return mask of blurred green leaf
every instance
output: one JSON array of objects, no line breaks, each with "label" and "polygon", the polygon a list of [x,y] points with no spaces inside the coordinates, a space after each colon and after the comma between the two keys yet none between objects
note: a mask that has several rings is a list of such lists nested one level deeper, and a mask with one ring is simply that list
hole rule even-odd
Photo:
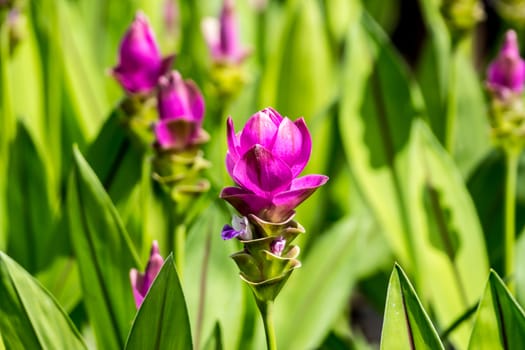
[{"label": "blurred green leaf", "polygon": [[413,85],[400,59],[389,44],[388,39],[366,15],[362,14],[359,21],[355,21],[350,28],[347,39],[343,87],[339,122],[343,144],[352,173],[365,200],[380,223],[393,250],[409,272],[415,270],[415,249],[408,214],[408,205],[404,189],[405,181],[409,181],[406,176],[406,162],[409,139],[412,121],[419,117],[423,108]]},{"label": "blurred green leaf", "polygon": [[393,269],[389,284],[382,331],[381,344],[381,349],[395,350],[414,349],[444,349],[437,333],[430,319],[424,309],[414,289],[401,267],[396,264]]},{"label": "blurred green leaf", "polygon": [[[473,204],[458,170],[449,155],[441,146],[425,123],[418,121],[413,128],[413,134],[411,148],[412,156],[410,172],[410,210],[413,229],[419,234],[414,239],[418,254],[419,270],[419,294],[429,301],[436,316],[436,324],[445,328],[479,300],[480,292],[485,280],[485,275],[488,270],[488,261],[481,226]],[[465,323],[452,334],[452,338],[458,347],[466,346],[470,329]]]},{"label": "blurred green leaf", "polygon": [[71,239],[79,267],[84,295],[84,302],[95,333],[98,347],[111,349],[123,348],[131,321],[135,313],[135,308],[129,278],[129,272],[130,268],[139,266],[138,260],[125,230],[116,210],[107,194],[91,169],[76,147],[73,149],[75,166],[69,179],[67,205],[69,216]]},{"label": "blurred green leaf", "polygon": [[87,348],[71,321],[51,295],[28,273],[14,261],[2,252],[0,252],[0,331],[1,335],[0,348],[3,342],[8,349],[86,349]]},{"label": "blurred green leaf", "polygon": [[122,110],[123,106],[119,104],[112,111],[102,126],[98,134],[88,148],[86,159],[102,183],[119,212],[120,216],[124,222],[131,239],[138,246],[142,246],[142,233],[143,229],[141,219],[144,219],[140,214],[144,212],[143,201],[140,196],[144,195],[141,185],[141,177],[151,178],[151,172],[143,174],[143,164],[147,150],[138,140],[133,138],[131,127],[131,118]]},{"label": "blurred green leaf", "polygon": [[41,269],[53,259],[54,253],[66,251],[62,246],[67,245],[67,240],[61,239],[58,243],[54,230],[56,211],[56,203],[50,191],[52,187],[49,182],[49,176],[45,160],[24,123],[18,122],[16,136],[10,148],[7,182],[7,201],[8,229],[10,233],[8,241],[8,253],[31,273],[35,273]]},{"label": "blurred green leaf", "polygon": [[[377,31],[369,20],[363,20],[361,24],[356,23],[350,31],[347,43],[349,50],[346,63],[345,85],[340,118],[343,142],[353,174],[365,200],[377,217],[396,256],[414,279],[416,288],[424,301],[429,303],[437,316],[438,326],[446,327],[477,301],[488,265],[481,228],[469,195],[454,163],[440,146],[419,116],[423,108],[418,91],[389,46],[388,41]],[[425,193],[430,186],[440,194],[435,206],[439,210],[425,211],[432,207],[425,207]],[[465,347],[468,340],[468,329],[463,325],[452,334],[454,343]],[[448,245],[452,248],[443,250]]]},{"label": "blurred green leaf", "polygon": [[173,261],[172,254],[166,260],[161,270],[155,279],[138,312],[131,328],[126,345],[126,349],[179,349],[184,350],[192,348],[192,344],[191,329],[182,288]]},{"label": "blurred green leaf", "polygon": [[80,278],[77,264],[75,260],[71,257],[55,256],[55,257],[51,265],[40,271],[36,277],[42,284],[57,300],[66,312],[70,313],[82,299],[82,291],[80,285]]},{"label": "blurred green leaf", "polygon": [[287,12],[291,22],[289,32],[285,32],[281,38],[286,45],[282,46],[280,65],[280,71],[277,81],[276,99],[274,106],[280,113],[294,119],[299,116],[305,116],[307,121],[324,107],[329,104],[335,94],[335,59],[330,48],[328,38],[325,21],[318,0],[303,0],[297,7]]},{"label": "blurred green leaf", "polygon": [[[276,301],[275,323],[279,348],[286,349],[309,349],[318,346],[329,332],[334,322],[345,307],[353,287],[358,279],[370,273],[386,262],[390,263],[391,256],[388,248],[378,230],[367,213],[357,216],[347,217],[325,231],[312,246],[307,256],[303,258],[299,257],[303,264],[292,276]],[[297,312],[297,310],[307,310],[307,312]]]},{"label": "blurred green leaf", "polygon": [[[432,0],[420,0],[424,21],[429,34],[424,44],[421,57],[417,67],[417,77],[427,106],[429,121],[433,131],[440,142],[445,145],[449,126],[453,135],[452,145],[447,145],[453,150],[454,158],[463,176],[467,176],[480,161],[489,149],[487,109],[478,74],[475,69],[472,53],[473,38],[469,38],[451,48],[451,41],[447,27],[440,12],[439,3]],[[454,125],[447,125],[452,121]]]},{"label": "blurred green leaf", "polygon": [[223,348],[222,336],[221,329],[219,322],[217,322],[214,329],[213,333],[210,336],[204,347],[205,350],[222,350]]},{"label": "blurred green leaf", "polygon": [[[503,273],[504,217],[504,209],[505,164],[505,155],[501,150],[495,149],[488,154],[472,173],[468,180],[468,188],[473,199],[482,225],[486,243],[490,260],[490,266],[499,273]],[[516,203],[516,212],[521,213],[525,212],[525,197],[520,195],[525,187],[525,152],[520,156],[520,164],[518,170],[518,185]],[[516,220],[516,231],[519,233],[525,224],[525,215],[517,215]]]},{"label": "blurred green leaf", "polygon": [[502,349],[521,349],[525,343],[525,315],[521,307],[510,293],[503,282],[497,274],[492,269],[487,283],[484,294],[479,305],[470,340],[469,349],[493,350]]}]

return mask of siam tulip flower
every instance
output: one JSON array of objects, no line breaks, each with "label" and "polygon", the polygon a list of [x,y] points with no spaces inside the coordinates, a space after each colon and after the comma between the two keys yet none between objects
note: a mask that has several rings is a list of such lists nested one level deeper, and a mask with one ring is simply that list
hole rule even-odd
[{"label": "siam tulip flower", "polygon": [[298,177],[308,162],[312,147],[310,135],[303,117],[293,122],[287,118],[283,117],[271,107],[257,113],[250,118],[241,132],[235,134],[232,118],[228,119],[227,129],[228,149],[226,160],[227,170],[239,187],[224,187],[220,196],[231,204],[241,215],[246,216],[252,214],[263,220],[271,222],[281,222],[292,216],[295,208],[312,194],[319,187],[327,182],[328,177],[321,175],[309,175]]},{"label": "siam tulip flower", "polygon": [[214,18],[208,18],[203,21],[202,26],[203,33],[213,59],[216,63],[222,63],[239,64],[250,54],[249,50],[241,46],[238,39],[239,32],[237,26],[234,4],[234,0],[224,0],[223,6],[221,12],[219,21]]},{"label": "siam tulip flower", "polygon": [[183,149],[189,146],[200,144],[208,140],[208,135],[202,128],[202,124],[204,113],[204,100],[197,86],[191,80],[184,81],[178,72],[173,71],[169,74],[164,76],[159,79],[158,99],[158,109],[160,120],[155,126],[155,133],[158,146],[162,149]]},{"label": "siam tulip flower", "polygon": [[243,217],[233,217],[232,225],[225,225],[222,231],[223,240],[236,237],[241,240],[244,249],[231,255],[239,269],[241,278],[252,290],[264,324],[269,349],[275,349],[275,340],[270,310],[274,301],[295,269],[300,267],[301,263],[297,258],[300,252],[300,247],[290,244],[298,235],[305,232],[304,228],[294,220],[295,208],[306,199],[318,188],[327,182],[328,177],[323,175],[308,175],[299,177],[310,157],[312,141],[304,120],[300,118],[293,122],[287,118],[283,118],[279,113],[271,108],[267,108],[251,116],[243,130],[235,134],[232,118],[228,118],[227,127],[228,151],[226,157],[226,166],[229,173],[238,186],[224,188],[220,196],[231,204]]},{"label": "siam tulip flower", "polygon": [[123,39],[120,46],[118,65],[112,71],[113,76],[117,79],[126,92],[130,94],[148,94],[155,88],[160,77],[170,70],[171,64],[174,56],[161,57],[153,32],[145,15],[139,11],[136,15],[134,20]]},{"label": "siam tulip flower", "polygon": [[157,241],[153,241],[149,260],[144,273],[140,273],[135,269],[131,269],[130,274],[130,278],[134,297],[137,309],[140,307],[154,280],[160,271],[164,262],[163,258],[159,253],[159,249]]},{"label": "siam tulip flower", "polygon": [[487,72],[487,85],[490,91],[494,93],[497,98],[504,101],[514,95],[522,92],[525,81],[525,62],[520,56],[516,31],[508,30],[506,34],[504,43],[497,58],[489,65]]}]

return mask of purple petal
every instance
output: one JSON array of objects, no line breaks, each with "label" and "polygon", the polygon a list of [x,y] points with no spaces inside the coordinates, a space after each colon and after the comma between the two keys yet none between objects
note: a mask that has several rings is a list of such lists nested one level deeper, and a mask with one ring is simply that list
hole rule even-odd
[{"label": "purple petal", "polygon": [[164,149],[181,149],[191,144],[193,139],[196,137],[198,129],[195,122],[182,119],[170,119],[166,120],[160,120],[155,126],[155,132],[156,140],[159,146]]},{"label": "purple petal", "polygon": [[227,122],[227,142],[229,151],[231,154],[232,160],[233,158],[236,162],[240,156],[239,151],[238,153],[239,143],[239,135],[236,135],[235,133],[233,121],[231,117],[228,117]]},{"label": "purple petal", "polygon": [[127,91],[131,93],[142,93],[149,92],[154,88],[161,73],[162,67],[162,60],[151,28],[145,15],[140,12],[138,12],[133,22],[124,37],[121,43],[119,53],[119,63],[113,70],[113,74],[123,87]]},{"label": "purple petal", "polygon": [[158,274],[164,262],[162,257],[159,253],[158,243],[154,240],[152,247],[149,260],[144,274],[140,273],[135,269],[130,269],[130,280],[135,301],[137,308],[141,306],[143,300],[150,288],[154,280]]},{"label": "purple petal", "polygon": [[235,187],[225,187],[221,192],[220,197],[230,203],[241,215],[246,216],[253,214],[257,215],[265,209],[271,207],[271,200],[257,195],[247,190],[241,188]]},{"label": "purple petal", "polygon": [[498,56],[489,67],[487,73],[487,82],[490,88],[502,95],[504,95],[506,89],[519,93],[523,90],[523,86],[525,82],[525,62],[520,58],[517,36],[515,32],[511,30],[506,33],[505,41]]},{"label": "purple petal", "polygon": [[158,108],[160,119],[172,119],[181,118],[194,121],[200,126],[204,113],[204,103],[202,95],[196,86],[192,81],[184,81],[181,76],[177,71],[173,71],[169,74],[165,75],[159,79]]},{"label": "purple petal", "polygon": [[257,144],[247,151],[236,164],[233,170],[233,178],[239,185],[259,195],[265,196],[288,189],[293,179],[293,175],[287,164],[280,159],[273,156],[271,152],[259,144]]},{"label": "purple petal", "polygon": [[143,278],[139,272],[135,269],[131,269],[130,272],[130,280],[132,288],[133,295],[137,309],[140,307],[144,299],[144,297],[139,290],[139,289],[143,284]]},{"label": "purple petal", "polygon": [[224,226],[221,232],[221,236],[223,240],[228,240],[236,237],[240,235],[240,232],[235,230],[232,226],[228,225],[224,225]]},{"label": "purple petal", "polygon": [[136,15],[121,44],[120,49],[120,55],[121,59],[128,59],[134,62],[143,63],[153,62],[157,64],[161,59],[158,47],[156,42],[154,33],[147,18],[140,10]]},{"label": "purple petal", "polygon": [[221,11],[220,20],[220,46],[222,53],[226,56],[231,57],[235,56],[238,50],[238,40],[237,36],[238,32],[235,14],[234,3],[230,0],[224,0],[223,6]]},{"label": "purple petal", "polygon": [[271,107],[267,107],[260,112],[267,114],[270,119],[276,124],[274,125],[279,125],[282,121],[284,119],[276,110]]},{"label": "purple petal", "polygon": [[281,123],[278,130],[276,140],[273,146],[272,153],[280,158],[287,163],[292,171],[294,177],[298,175],[305,167],[309,159],[311,151],[311,137],[303,118],[298,119],[295,123],[290,121],[287,117]]},{"label": "purple petal", "polygon": [[261,111],[250,117],[242,131],[240,138],[240,143],[241,153],[245,153],[249,149],[258,144],[270,149],[272,148],[276,135],[278,129],[278,125],[268,114],[263,111]]},{"label": "purple petal", "polygon": [[289,216],[294,209],[316,191],[315,190],[323,185],[328,181],[328,177],[323,175],[307,175],[293,180],[290,190],[277,194],[273,199],[273,203],[275,207],[269,215],[274,219],[281,219]]}]

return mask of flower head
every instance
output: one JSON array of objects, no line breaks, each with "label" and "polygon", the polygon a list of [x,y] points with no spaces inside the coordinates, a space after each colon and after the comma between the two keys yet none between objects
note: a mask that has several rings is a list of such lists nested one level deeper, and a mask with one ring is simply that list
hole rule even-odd
[{"label": "flower head", "polygon": [[220,20],[213,18],[208,18],[203,21],[202,28],[204,36],[214,61],[221,63],[230,63],[237,64],[243,61],[249,54],[249,50],[241,46],[239,42],[237,24],[233,0],[224,0],[220,16]]},{"label": "flower head", "polygon": [[197,86],[191,80],[184,81],[178,72],[172,71],[171,73],[164,76],[159,79],[158,101],[158,109],[160,120],[155,126],[155,133],[158,146],[163,149],[182,149],[188,146],[203,143],[208,139],[208,135],[202,128],[202,124],[204,113],[204,100]]},{"label": "flower head", "polygon": [[153,241],[149,260],[144,273],[140,273],[135,269],[131,269],[130,273],[130,277],[133,294],[137,308],[140,308],[141,305],[153,282],[156,277],[160,271],[164,262],[163,258],[159,253],[159,249],[157,241]]},{"label": "flower head", "polygon": [[499,98],[505,100],[511,95],[521,93],[525,82],[525,62],[520,56],[516,32],[509,30],[506,34],[504,43],[497,58],[489,65],[487,73],[487,84],[490,90]]},{"label": "flower head", "polygon": [[146,94],[151,92],[155,87],[158,81],[159,77],[169,71],[174,56],[169,56],[165,58],[161,57],[153,32],[146,17],[142,12],[138,12],[123,39],[120,45],[118,64],[112,71],[113,75],[127,92],[131,94]]},{"label": "flower head", "polygon": [[293,122],[272,109],[268,108],[257,113],[250,118],[241,132],[235,134],[232,118],[228,119],[227,129],[228,149],[226,160],[227,170],[238,186],[224,188],[221,193],[221,198],[225,199],[244,216],[252,214],[264,220],[272,222],[279,222],[285,220],[293,214],[295,208],[329,179],[323,175],[309,175],[298,177],[308,162],[311,151],[311,138],[303,117]]}]

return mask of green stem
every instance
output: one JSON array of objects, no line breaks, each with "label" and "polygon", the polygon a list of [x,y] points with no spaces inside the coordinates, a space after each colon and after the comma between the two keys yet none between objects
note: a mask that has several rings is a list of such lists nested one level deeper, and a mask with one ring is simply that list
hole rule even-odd
[{"label": "green stem", "polygon": [[185,258],[185,254],[186,232],[186,225],[182,223],[176,226],[175,231],[174,253],[175,263],[179,276],[179,278],[182,282],[183,278],[184,264]]},{"label": "green stem", "polygon": [[514,258],[515,236],[515,216],[517,172],[518,169],[519,153],[512,150],[507,150],[506,155],[506,172],[505,195],[505,276],[509,278],[508,287],[511,292],[514,293]]},{"label": "green stem", "polygon": [[273,312],[273,301],[261,301],[257,300],[257,305],[259,309],[263,321],[266,339],[267,345],[267,350],[277,350],[275,331],[274,331],[272,314]]},{"label": "green stem", "polygon": [[454,151],[455,133],[456,124],[457,106],[457,63],[459,54],[457,46],[452,48],[451,63],[449,67],[448,96],[447,101],[445,135],[445,147],[448,152],[452,155]]}]

